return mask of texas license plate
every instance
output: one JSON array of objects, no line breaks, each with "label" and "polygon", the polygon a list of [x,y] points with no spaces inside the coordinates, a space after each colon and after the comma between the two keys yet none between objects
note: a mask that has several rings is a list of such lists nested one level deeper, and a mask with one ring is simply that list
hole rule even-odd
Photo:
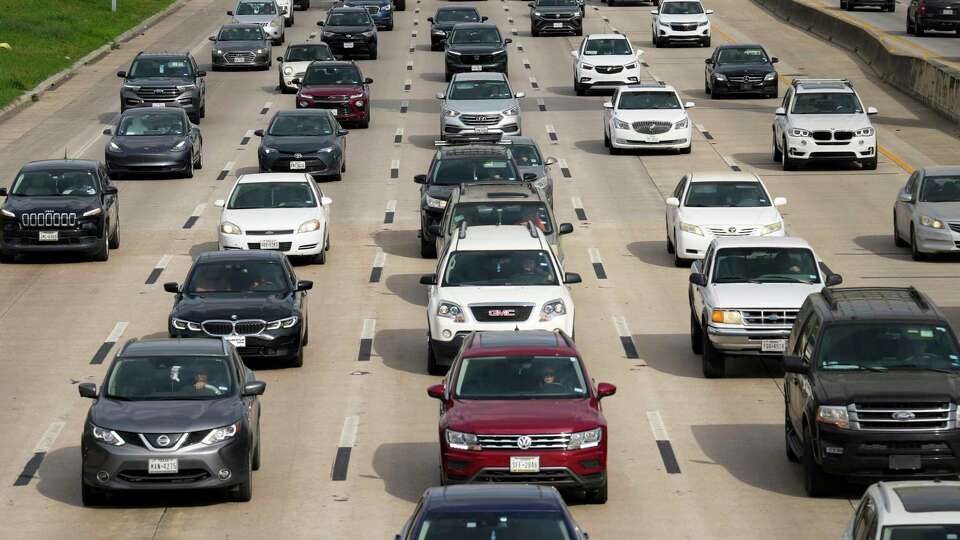
[{"label": "texas license plate", "polygon": [[293,170],[304,170],[305,168],[305,162],[303,161],[291,161],[290,164],[290,169]]},{"label": "texas license plate", "polygon": [[539,464],[539,456],[510,456],[510,473],[538,473],[540,469]]},{"label": "texas license plate", "polygon": [[148,474],[174,474],[178,473],[178,459],[173,458],[169,459],[148,459]]},{"label": "texas license plate", "polygon": [[785,352],[786,340],[761,340],[761,352]]},{"label": "texas license plate", "polygon": [[472,65],[471,68],[472,71],[476,71],[477,72],[482,71],[482,66],[480,65]]},{"label": "texas license plate", "polygon": [[942,12],[943,15],[952,15],[954,14],[954,10],[952,9],[943,9]]},{"label": "texas license plate", "polygon": [[246,336],[238,336],[232,335],[230,336],[225,336],[224,339],[238,348],[246,347]]},{"label": "texas license plate", "polygon": [[921,457],[918,455],[889,455],[889,468],[893,470],[917,470],[921,469]]},{"label": "texas license plate", "polygon": [[275,239],[263,239],[260,243],[261,249],[279,249],[279,240]]},{"label": "texas license plate", "polygon": [[553,28],[562,28],[563,26],[563,24],[558,22],[551,23]]},{"label": "texas license plate", "polygon": [[39,241],[58,241],[59,237],[58,231],[39,231]]},{"label": "texas license plate", "polygon": [[343,44],[343,48],[348,49],[350,49],[354,47],[354,43],[352,42],[344,42]]},{"label": "texas license plate", "polygon": [[476,127],[475,129],[475,133],[480,134],[485,134],[488,132],[488,128],[486,127]]}]

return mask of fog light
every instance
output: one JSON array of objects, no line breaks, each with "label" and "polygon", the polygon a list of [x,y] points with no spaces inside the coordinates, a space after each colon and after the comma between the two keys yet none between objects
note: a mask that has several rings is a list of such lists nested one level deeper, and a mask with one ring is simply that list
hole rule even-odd
[{"label": "fog light", "polygon": [[807,146],[807,141],[805,140],[801,140],[800,144],[805,146],[806,144]]},{"label": "fog light", "polygon": [[823,450],[828,454],[838,455],[843,454],[845,448],[840,447],[825,445]]},{"label": "fog light", "polygon": [[309,102],[305,101],[300,101],[300,106],[303,107],[307,107],[309,106]]},{"label": "fog light", "polygon": [[223,468],[218,471],[218,478],[221,480],[226,480],[230,478],[231,476],[231,472],[228,468]]},{"label": "fog light", "polygon": [[99,471],[96,476],[97,480],[101,483],[105,483],[109,482],[110,478],[110,474],[106,471]]},{"label": "fog light", "polygon": [[452,332],[449,330],[443,330],[442,332],[442,336],[445,338],[451,338],[452,336]]}]

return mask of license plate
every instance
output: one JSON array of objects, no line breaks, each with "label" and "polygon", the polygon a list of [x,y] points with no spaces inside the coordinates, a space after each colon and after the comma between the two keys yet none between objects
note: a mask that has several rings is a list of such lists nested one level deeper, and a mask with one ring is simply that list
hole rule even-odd
[{"label": "license plate", "polygon": [[303,161],[291,161],[290,164],[290,169],[293,170],[304,170],[305,168],[305,162]]},{"label": "license plate", "polygon": [[355,47],[353,42],[344,42],[343,44],[343,48],[348,49]]},{"label": "license plate", "polygon": [[893,470],[917,470],[921,469],[921,457],[918,455],[889,455],[889,468]]},{"label": "license plate", "polygon": [[173,458],[169,459],[148,459],[148,474],[174,474],[178,473],[178,459]]},{"label": "license plate", "polygon": [[563,24],[558,22],[551,23],[553,28],[562,28],[563,26]]},{"label": "license plate", "polygon": [[480,65],[472,65],[471,67],[471,71],[475,71],[477,72],[482,71],[482,66]]},{"label": "license plate", "polygon": [[510,456],[510,473],[537,473],[540,471],[539,462],[539,456]]},{"label": "license plate", "polygon": [[58,231],[39,231],[39,241],[58,241],[59,237]]},{"label": "license plate", "polygon": [[761,352],[785,352],[786,340],[761,340]]},{"label": "license plate", "polygon": [[225,336],[224,339],[238,348],[246,347],[246,336]]},{"label": "license plate", "polygon": [[742,84],[741,87],[742,90],[748,90],[752,88],[752,85],[748,84]]},{"label": "license plate", "polygon": [[159,102],[155,102],[151,104],[152,109],[153,108],[163,108],[165,107],[165,103]]},{"label": "license plate", "polygon": [[275,239],[263,239],[260,243],[261,249],[279,249],[279,240]]},{"label": "license plate", "polygon": [[943,9],[942,12],[943,15],[952,15],[954,14],[954,10],[952,9]]},{"label": "license plate", "polygon": [[475,129],[475,133],[480,134],[485,134],[488,132],[488,128],[486,127],[476,127]]}]

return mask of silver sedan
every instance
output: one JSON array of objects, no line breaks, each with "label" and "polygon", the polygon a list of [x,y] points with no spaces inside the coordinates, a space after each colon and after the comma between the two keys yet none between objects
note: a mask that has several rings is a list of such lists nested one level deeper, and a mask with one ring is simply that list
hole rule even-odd
[{"label": "silver sedan", "polygon": [[904,187],[899,191],[894,208],[894,240],[897,246],[903,247],[910,246],[913,259],[918,261],[933,253],[953,253],[960,252],[960,166],[930,167],[916,170],[910,177]]}]

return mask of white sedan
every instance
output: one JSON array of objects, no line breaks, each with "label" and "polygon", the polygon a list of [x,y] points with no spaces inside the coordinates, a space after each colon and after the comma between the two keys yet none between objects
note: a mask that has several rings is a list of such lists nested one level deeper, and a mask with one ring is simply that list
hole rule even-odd
[{"label": "white sedan", "polygon": [[617,87],[610,101],[603,104],[603,119],[604,143],[611,154],[619,154],[622,150],[635,149],[672,149],[686,154],[691,152],[692,142],[692,131],[687,109],[694,107],[694,103],[690,102],[683,103],[674,88],[661,82]]},{"label": "white sedan", "polygon": [[221,250],[240,249],[261,249],[278,250],[291,257],[310,257],[319,264],[325,263],[326,253],[330,246],[329,224],[331,199],[325,196],[308,173],[264,173],[243,175],[236,182],[227,200],[216,200],[215,205],[223,208],[219,228],[219,245]]}]

